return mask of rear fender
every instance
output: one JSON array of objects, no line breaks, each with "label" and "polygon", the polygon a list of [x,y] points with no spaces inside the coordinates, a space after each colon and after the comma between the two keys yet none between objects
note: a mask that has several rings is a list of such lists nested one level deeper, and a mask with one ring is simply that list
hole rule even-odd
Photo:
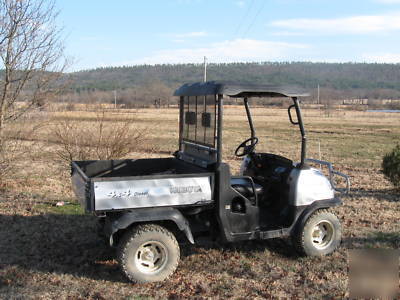
[{"label": "rear fender", "polygon": [[163,221],[171,221],[175,223],[180,230],[184,232],[186,236],[190,243],[194,244],[194,239],[192,233],[190,229],[189,223],[179,210],[169,207],[163,208],[149,208],[137,209],[115,216],[108,218],[106,222],[104,230],[107,236],[109,237],[110,245],[113,246],[114,244],[113,236],[119,231],[127,228],[133,224],[138,223],[146,222]]}]

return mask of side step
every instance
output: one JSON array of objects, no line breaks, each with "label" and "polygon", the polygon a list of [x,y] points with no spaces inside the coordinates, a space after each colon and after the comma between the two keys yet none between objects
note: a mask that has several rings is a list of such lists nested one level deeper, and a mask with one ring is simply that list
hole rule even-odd
[{"label": "side step", "polygon": [[279,238],[280,237],[289,236],[290,234],[290,228],[283,228],[281,229],[270,230],[264,231],[260,231],[260,238],[263,239]]}]

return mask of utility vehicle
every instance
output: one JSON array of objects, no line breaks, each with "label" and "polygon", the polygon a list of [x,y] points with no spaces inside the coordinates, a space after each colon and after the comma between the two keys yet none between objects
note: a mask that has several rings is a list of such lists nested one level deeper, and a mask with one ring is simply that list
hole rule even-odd
[{"label": "utility vehicle", "polygon": [[[206,235],[224,243],[256,239],[266,239],[290,236],[296,249],[303,255],[324,255],[333,252],[341,242],[341,226],[337,217],[327,209],[341,204],[341,200],[335,196],[334,174],[344,178],[349,189],[348,176],[333,170],[331,163],[306,158],[306,136],[298,98],[306,95],[295,90],[269,86],[251,86],[213,82],[184,84],[174,92],[179,98],[179,148],[172,157],[151,159],[135,159],[96,161],[72,161],[72,179],[74,191],[87,212],[91,212],[100,218],[104,233],[110,245],[117,247],[119,263],[123,271],[130,280],[136,282],[151,282],[163,280],[174,272],[180,260],[179,233],[193,245],[198,236]],[[298,127],[301,137],[301,157],[299,163],[273,153],[256,153],[257,138],[248,102],[251,97],[290,97],[294,103],[288,107],[289,122]],[[242,98],[248,121],[250,137],[241,143],[233,153],[243,159],[239,176],[232,176],[229,165],[222,160],[223,138],[223,101],[229,98]],[[319,169],[309,167],[310,163],[327,166],[330,174],[326,177]]]}]

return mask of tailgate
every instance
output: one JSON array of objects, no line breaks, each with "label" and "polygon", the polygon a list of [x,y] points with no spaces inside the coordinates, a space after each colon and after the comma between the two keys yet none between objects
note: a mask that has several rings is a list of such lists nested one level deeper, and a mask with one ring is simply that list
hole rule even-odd
[{"label": "tailgate", "polygon": [[78,165],[77,163],[73,162],[71,164],[71,173],[72,187],[74,192],[80,203],[85,209],[87,211],[94,211],[93,201],[92,200],[91,185],[91,181],[86,175],[83,171]]}]

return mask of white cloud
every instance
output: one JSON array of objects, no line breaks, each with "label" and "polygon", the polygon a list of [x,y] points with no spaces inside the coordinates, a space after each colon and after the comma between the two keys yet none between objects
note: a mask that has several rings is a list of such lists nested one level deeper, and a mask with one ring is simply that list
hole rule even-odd
[{"label": "white cloud", "polygon": [[365,62],[378,63],[400,63],[400,53],[366,53],[362,55],[362,57]]},{"label": "white cloud", "polygon": [[305,34],[306,33],[295,31],[278,31],[276,32],[272,32],[271,35],[274,36],[280,36],[278,37],[287,36],[291,37],[294,36],[304,36]]},{"label": "white cloud", "polygon": [[188,39],[193,39],[197,38],[206,37],[210,35],[207,32],[203,31],[192,31],[194,32],[178,33],[173,33],[163,34],[160,36],[168,38],[173,42],[178,43],[180,43],[184,42]]},{"label": "white cloud", "polygon": [[204,55],[208,57],[210,62],[220,63],[227,62],[251,62],[258,61],[287,60],[296,55],[302,49],[308,48],[308,46],[303,44],[295,44],[289,43],[258,40],[242,39],[238,39],[211,44],[209,46],[198,48],[192,48],[170,49],[158,51],[152,55],[133,61],[123,63],[126,64],[152,64],[175,63],[202,63]]},{"label": "white cloud", "polygon": [[246,4],[246,2],[241,0],[242,1],[236,1],[235,4],[239,7],[241,8],[245,6]]},{"label": "white cloud", "polygon": [[307,18],[281,20],[275,21],[271,23],[272,26],[288,30],[310,34],[360,34],[379,33],[400,30],[400,13],[395,14],[362,16],[356,16],[343,18],[327,19],[305,19]]}]

